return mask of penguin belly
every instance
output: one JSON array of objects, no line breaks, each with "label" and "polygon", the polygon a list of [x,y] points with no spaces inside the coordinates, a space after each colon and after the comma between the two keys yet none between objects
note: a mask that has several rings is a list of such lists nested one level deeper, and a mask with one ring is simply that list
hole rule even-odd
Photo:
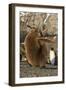
[{"label": "penguin belly", "polygon": [[50,61],[53,66],[55,62],[55,55],[54,51],[50,50]]}]

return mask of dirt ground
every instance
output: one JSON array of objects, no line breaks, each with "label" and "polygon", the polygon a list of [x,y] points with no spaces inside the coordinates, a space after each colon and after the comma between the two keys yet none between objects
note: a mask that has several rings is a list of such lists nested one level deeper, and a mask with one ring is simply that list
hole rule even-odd
[{"label": "dirt ground", "polygon": [[57,76],[58,70],[57,66],[55,65],[47,64],[45,68],[44,67],[42,68],[29,65],[27,61],[20,61],[20,78],[24,77],[22,78],[27,77],[38,77],[51,76]]}]

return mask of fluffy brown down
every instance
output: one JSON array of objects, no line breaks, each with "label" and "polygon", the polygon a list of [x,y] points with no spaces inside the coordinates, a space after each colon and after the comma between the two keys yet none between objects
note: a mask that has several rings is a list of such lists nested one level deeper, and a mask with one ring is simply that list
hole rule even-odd
[{"label": "fluffy brown down", "polygon": [[29,33],[28,33],[25,39],[25,46],[26,58],[27,56],[28,63],[34,66],[38,66],[42,67],[45,66],[48,58],[48,51],[47,47],[46,42],[38,39],[36,38],[40,38],[40,37],[36,30],[33,30]]}]

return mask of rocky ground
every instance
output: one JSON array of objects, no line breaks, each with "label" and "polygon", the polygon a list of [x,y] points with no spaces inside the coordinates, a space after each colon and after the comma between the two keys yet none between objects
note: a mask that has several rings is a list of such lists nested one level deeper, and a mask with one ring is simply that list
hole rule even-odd
[{"label": "rocky ground", "polygon": [[58,72],[57,66],[55,64],[54,66],[49,64],[47,64],[45,68],[36,67],[29,65],[27,61],[21,61],[20,64],[20,75],[21,79],[23,77],[38,77],[51,76],[56,76]]}]

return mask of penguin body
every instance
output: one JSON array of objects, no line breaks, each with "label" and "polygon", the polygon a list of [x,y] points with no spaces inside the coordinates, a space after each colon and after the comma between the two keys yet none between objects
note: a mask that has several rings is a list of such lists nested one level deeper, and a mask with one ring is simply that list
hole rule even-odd
[{"label": "penguin body", "polygon": [[51,49],[50,52],[50,62],[53,66],[55,63],[55,53],[53,49]]},{"label": "penguin body", "polygon": [[25,41],[25,50],[27,59],[29,64],[33,65],[34,66],[38,66],[42,67],[45,66],[48,58],[48,53],[47,46],[45,42],[40,40],[37,40],[38,37],[40,37],[36,31],[34,30],[30,31],[32,32],[28,32],[30,33],[26,36]]}]

